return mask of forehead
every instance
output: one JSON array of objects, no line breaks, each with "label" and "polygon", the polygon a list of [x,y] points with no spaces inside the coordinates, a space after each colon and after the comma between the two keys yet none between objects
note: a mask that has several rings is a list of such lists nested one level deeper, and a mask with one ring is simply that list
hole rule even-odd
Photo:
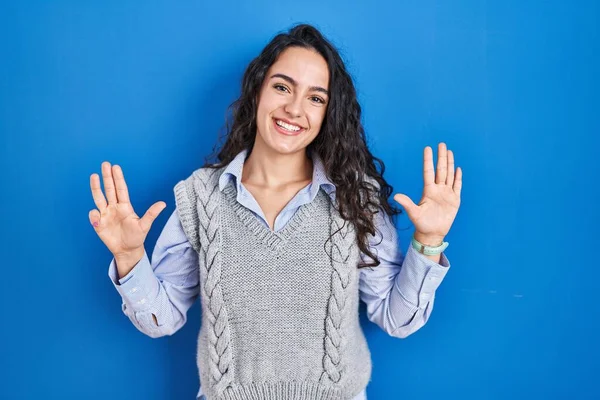
[{"label": "forehead", "polygon": [[273,65],[269,68],[268,75],[269,79],[274,74],[281,73],[291,77],[301,86],[319,86],[328,89],[329,81],[329,70],[326,61],[320,54],[313,50],[297,47],[289,47],[281,53]]}]

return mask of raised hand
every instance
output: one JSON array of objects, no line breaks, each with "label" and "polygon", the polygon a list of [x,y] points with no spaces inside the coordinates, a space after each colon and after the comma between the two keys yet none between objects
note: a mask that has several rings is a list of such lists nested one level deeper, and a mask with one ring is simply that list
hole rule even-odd
[{"label": "raised hand", "polygon": [[437,170],[434,174],[433,156],[431,147],[427,146],[424,150],[424,164],[423,168],[424,178],[424,187],[421,199],[417,206],[408,196],[399,193],[393,197],[406,211],[415,228],[415,238],[422,243],[432,246],[440,245],[447,234],[457,214],[460,204],[460,196],[462,185],[462,169],[458,167],[455,174],[453,151],[447,149],[445,143],[438,143],[438,155]]},{"label": "raised hand", "polygon": [[[139,260],[144,253],[144,241],[155,219],[166,206],[165,202],[160,201],[152,205],[140,219],[136,214],[130,202],[128,191],[122,169],[117,165],[112,165],[106,161],[102,163],[101,167],[106,199],[100,187],[100,182],[98,174],[91,174],[90,179],[91,192],[97,209],[89,211],[89,219],[99,237],[112,253],[119,264],[119,260]],[[125,275],[128,271],[124,261],[118,265],[120,276]]]}]

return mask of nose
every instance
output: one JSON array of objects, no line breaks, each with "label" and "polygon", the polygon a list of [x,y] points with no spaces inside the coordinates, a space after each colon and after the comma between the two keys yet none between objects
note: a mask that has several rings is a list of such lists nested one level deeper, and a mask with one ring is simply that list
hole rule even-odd
[{"label": "nose", "polygon": [[284,108],[285,112],[289,114],[290,116],[294,117],[298,117],[302,116],[303,109],[302,108],[302,97],[297,95],[293,96],[290,96],[288,101]]}]

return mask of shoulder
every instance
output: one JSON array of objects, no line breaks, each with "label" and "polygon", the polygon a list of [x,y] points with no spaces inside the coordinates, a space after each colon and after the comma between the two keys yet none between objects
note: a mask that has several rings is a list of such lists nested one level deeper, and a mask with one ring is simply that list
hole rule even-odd
[{"label": "shoulder", "polygon": [[224,168],[202,167],[193,171],[186,179],[187,180],[191,181],[195,180],[199,180],[207,183],[211,181],[218,181],[219,177],[224,169]]},{"label": "shoulder", "polygon": [[200,189],[204,189],[210,186],[218,185],[219,179],[224,169],[224,168],[201,167],[193,171],[185,178],[179,181],[175,186],[176,190],[185,187],[189,190],[194,189],[196,191]]},{"label": "shoulder", "polygon": [[363,184],[359,191],[361,199],[361,202],[367,202],[372,203],[378,207],[380,206],[380,193],[381,187],[379,183],[375,178],[364,173],[362,180]]},{"label": "shoulder", "polygon": [[[214,198],[215,193],[217,193],[218,181],[220,175],[221,169],[219,168],[202,167],[195,170],[184,179],[179,181],[174,188],[176,208],[181,224],[188,239],[194,249],[198,252],[200,249],[200,245],[197,227],[200,225],[201,217],[198,212],[198,204],[203,204],[206,208]],[[200,215],[207,216],[206,212]]]},{"label": "shoulder", "polygon": [[223,168],[218,168],[202,167],[195,170],[185,178],[177,182],[173,189],[175,195],[177,208],[191,208],[190,206],[196,203],[197,198],[208,195],[214,192],[214,188],[219,185],[219,178],[222,172]]},{"label": "shoulder", "polygon": [[368,183],[374,186],[374,190],[379,190],[380,188],[380,186],[378,182],[374,177],[370,176],[366,173],[363,173],[363,181]]}]

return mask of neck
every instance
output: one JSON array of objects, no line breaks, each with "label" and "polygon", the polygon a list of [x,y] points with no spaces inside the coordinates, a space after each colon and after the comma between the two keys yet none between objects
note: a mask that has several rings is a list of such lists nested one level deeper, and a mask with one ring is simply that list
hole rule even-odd
[{"label": "neck", "polygon": [[307,155],[305,150],[291,154],[281,154],[265,148],[256,143],[250,155],[245,162],[242,173],[242,181],[251,183],[258,186],[275,188],[296,182],[311,180],[313,167],[311,159]]}]

